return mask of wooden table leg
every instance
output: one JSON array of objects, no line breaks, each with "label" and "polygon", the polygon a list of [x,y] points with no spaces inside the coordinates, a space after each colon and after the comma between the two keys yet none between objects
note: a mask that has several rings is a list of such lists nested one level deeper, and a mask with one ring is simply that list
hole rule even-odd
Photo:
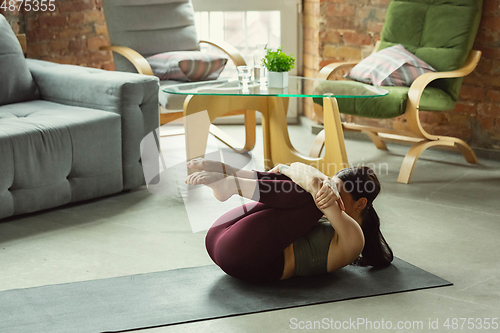
[{"label": "wooden table leg", "polygon": [[[245,152],[254,149],[256,138],[256,123],[255,110],[266,110],[266,97],[243,96],[191,95],[186,98],[184,105],[184,116],[186,143],[186,156],[187,160],[204,156],[210,130],[224,142],[235,144],[233,140],[221,131],[216,129],[211,125],[214,120],[230,112],[240,110],[245,110],[245,143],[242,149],[231,148],[238,152]],[[208,111],[205,113],[199,113],[202,111]]]},{"label": "wooden table leg", "polygon": [[322,162],[325,164],[328,175],[333,176],[336,172],[349,166],[345,144],[342,123],[336,98],[326,97],[323,98],[324,110],[325,145],[325,155]]},{"label": "wooden table leg", "polygon": [[348,166],[348,163],[339,111],[337,102],[335,98],[327,97],[323,98],[324,107],[325,139],[325,154],[323,158],[311,158],[301,154],[292,146],[289,137],[286,119],[286,112],[283,101],[278,97],[268,97],[268,110],[270,141],[271,160],[274,165],[279,163],[286,164],[290,164],[294,162],[301,162],[313,166],[327,175],[332,176],[339,170]]},{"label": "wooden table leg", "polygon": [[271,149],[271,140],[269,120],[269,114],[267,106],[267,98],[266,100],[266,106],[264,109],[260,110],[262,115],[262,122],[263,142],[264,160],[264,164],[265,170],[269,170],[273,168],[274,164],[272,160]]},{"label": "wooden table leg", "polygon": [[236,148],[241,146],[241,143],[237,141],[215,125],[210,125],[210,133],[222,142],[238,153],[244,153],[253,150],[255,146],[256,140],[256,116],[254,110],[245,110],[244,113],[245,138],[245,142],[241,149]]},{"label": "wooden table leg", "polygon": [[[277,163],[290,164],[294,162],[300,162],[311,165],[330,176],[334,174],[339,170],[348,166],[347,156],[345,147],[342,127],[337,103],[335,98],[325,97],[323,101],[324,105],[325,139],[325,154],[323,158],[310,158],[297,152],[290,142],[286,118],[286,109],[288,105],[288,98],[274,97],[236,96],[200,96],[194,95],[187,98],[184,107],[186,139],[186,153],[187,160],[204,156],[211,123],[217,118],[231,111],[238,110],[257,110],[261,112],[263,117],[264,159],[266,169],[270,169]],[[250,115],[247,128],[247,140],[244,149],[252,149],[255,143],[255,120]],[[194,115],[206,109],[207,114]]]},{"label": "wooden table leg", "polygon": [[201,99],[194,95],[189,95],[184,102],[184,126],[185,134],[186,156],[186,160],[188,161],[192,159],[204,156],[208,140],[209,131],[211,123],[208,113],[200,112],[204,110]]}]

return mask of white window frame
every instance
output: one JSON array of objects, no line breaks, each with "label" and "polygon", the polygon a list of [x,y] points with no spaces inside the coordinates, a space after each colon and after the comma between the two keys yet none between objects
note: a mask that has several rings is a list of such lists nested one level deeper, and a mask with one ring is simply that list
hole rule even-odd
[{"label": "white window frame", "polygon": [[[293,54],[296,59],[296,67],[290,71],[290,75],[301,75],[302,63],[302,33],[301,24],[302,0],[191,0],[195,11],[280,11],[281,23],[280,21],[281,35],[281,42],[284,52]],[[298,103],[297,98],[291,98],[287,118],[290,123],[297,121],[300,109],[298,109],[302,103]]]}]

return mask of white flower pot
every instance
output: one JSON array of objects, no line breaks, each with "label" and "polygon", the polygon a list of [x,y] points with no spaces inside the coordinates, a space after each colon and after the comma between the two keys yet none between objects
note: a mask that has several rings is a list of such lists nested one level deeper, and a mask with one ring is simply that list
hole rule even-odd
[{"label": "white flower pot", "polygon": [[288,87],[288,72],[276,72],[268,71],[267,75],[268,87],[275,88],[283,88]]}]

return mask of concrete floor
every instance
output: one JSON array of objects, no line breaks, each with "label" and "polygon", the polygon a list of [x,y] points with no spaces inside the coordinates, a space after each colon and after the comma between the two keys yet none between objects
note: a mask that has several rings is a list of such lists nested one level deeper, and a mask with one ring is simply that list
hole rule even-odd
[{"label": "concrete floor", "polygon": [[[395,255],[419,267],[454,283],[453,286],[345,301],[193,323],[138,331],[143,333],[184,332],[283,332],[298,331],[292,323],[324,320],[347,321],[362,318],[373,322],[392,321],[394,328],[399,321],[407,321],[408,329],[392,330],[402,332],[418,332],[475,331],[468,329],[447,329],[443,326],[448,318],[500,318],[500,250],[498,243],[500,236],[500,162],[482,159],[479,165],[468,165],[459,153],[435,150],[426,152],[418,162],[410,185],[398,184],[396,180],[401,163],[408,147],[391,145],[389,151],[379,151],[368,141],[346,140],[350,164],[367,164],[375,168],[383,185],[382,192],[374,204],[382,222],[382,230]],[[204,232],[192,233],[183,201],[149,193],[147,189],[141,188],[127,193],[30,215],[7,219],[0,221],[0,290],[30,287],[127,275],[212,264],[204,248]],[[306,152],[314,138],[304,127],[290,126],[291,139],[299,151]],[[260,137],[254,154],[257,167],[262,167],[262,142]],[[240,135],[241,127],[225,126],[233,135]],[[439,320],[439,329],[429,329],[429,322]],[[411,327],[413,321],[421,321],[425,327]],[[370,332],[361,325],[357,331]]]}]

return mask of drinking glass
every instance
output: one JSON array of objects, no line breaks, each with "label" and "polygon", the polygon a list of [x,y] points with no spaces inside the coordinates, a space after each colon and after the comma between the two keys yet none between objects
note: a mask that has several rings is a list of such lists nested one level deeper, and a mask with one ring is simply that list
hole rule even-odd
[{"label": "drinking glass", "polygon": [[242,91],[248,91],[251,78],[251,72],[249,67],[247,66],[237,66],[239,86],[244,90]]}]

